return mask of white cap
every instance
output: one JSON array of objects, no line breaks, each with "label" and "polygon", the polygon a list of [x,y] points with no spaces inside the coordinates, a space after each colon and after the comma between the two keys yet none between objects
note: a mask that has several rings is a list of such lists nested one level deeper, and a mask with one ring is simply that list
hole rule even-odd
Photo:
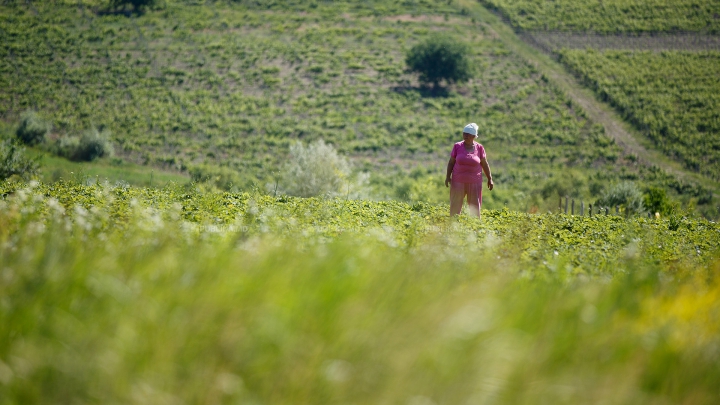
[{"label": "white cap", "polygon": [[464,127],[463,132],[464,133],[473,134],[471,135],[477,136],[478,134],[478,125],[475,123],[470,123]]}]

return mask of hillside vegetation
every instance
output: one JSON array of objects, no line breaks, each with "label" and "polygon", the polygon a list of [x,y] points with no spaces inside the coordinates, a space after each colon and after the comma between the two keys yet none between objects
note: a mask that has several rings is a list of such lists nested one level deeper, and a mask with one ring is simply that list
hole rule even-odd
[{"label": "hillside vegetation", "polygon": [[203,193],[187,188],[144,189],[59,182],[52,185],[2,183],[0,206],[0,323],[0,394],[6,403],[89,402],[177,403],[250,401],[258,403],[378,402],[453,403],[490,398],[506,402],[570,404],[603,401],[711,404],[718,395],[717,314],[720,309],[717,261],[720,229],[716,223],[683,218],[626,220],[615,216],[532,215],[488,210],[481,221],[463,216],[448,222],[445,208],[397,203],[267,197],[244,193]]},{"label": "hillside vegetation", "polygon": [[[441,179],[451,144],[459,140],[459,129],[468,122],[478,122],[483,130],[479,139],[487,148],[498,188],[486,196],[486,207],[548,210],[556,206],[559,195],[591,200],[598,197],[605,186],[621,179],[667,188],[673,199],[702,201],[708,190],[680,182],[658,170],[639,167],[571,102],[529,64],[511,54],[487,26],[463,15],[463,8],[441,5],[430,16],[412,15],[431,10],[422,1],[401,10],[398,4],[319,3],[316,8],[293,3],[285,8],[220,2],[202,6],[169,2],[162,8],[137,16],[104,14],[76,4],[10,3],[0,6],[2,32],[8,40],[2,42],[0,104],[4,120],[14,122],[30,107],[54,124],[50,140],[79,134],[94,125],[110,130],[118,158],[162,169],[192,174],[195,179],[223,178],[222,186],[236,189],[263,188],[277,179],[279,164],[287,159],[290,142],[323,139],[351,158],[357,170],[370,172],[375,196],[439,203],[447,198]],[[411,46],[438,32],[470,45],[475,78],[463,85],[446,89],[446,94],[434,94],[418,85],[415,76],[405,72],[404,55]]]},{"label": "hillside vegetation", "polygon": [[562,62],[576,73],[605,101],[610,103],[666,154],[682,162],[687,168],[701,173],[715,180],[720,180],[720,80],[720,52],[699,52],[695,53],[666,51],[661,53],[645,52],[609,51],[604,52],[565,50],[560,52]]},{"label": "hillside vegetation", "polygon": [[558,0],[551,1],[535,0],[481,0],[482,3],[501,12],[516,27],[528,30],[536,30],[581,31],[603,33],[629,33],[691,31],[711,33],[715,34],[720,33],[720,1],[716,0]]}]

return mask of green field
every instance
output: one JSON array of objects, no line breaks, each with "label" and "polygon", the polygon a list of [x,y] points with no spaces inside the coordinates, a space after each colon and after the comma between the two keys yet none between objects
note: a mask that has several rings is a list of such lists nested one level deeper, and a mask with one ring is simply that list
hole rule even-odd
[{"label": "green field", "polygon": [[720,1],[716,0],[587,0],[580,1],[566,0],[544,1],[540,0],[481,0],[482,3],[501,12],[514,26],[527,30],[579,31],[611,34],[617,33],[664,32],[691,31],[716,34],[720,32]]},{"label": "green field", "polygon": [[684,164],[688,169],[699,172],[715,180],[720,180],[720,80],[720,52],[669,52],[585,51],[565,50],[561,53],[561,60],[604,100],[610,103],[628,120],[653,142],[656,147]]},{"label": "green field", "polygon": [[[512,54],[485,24],[463,15],[465,9],[451,5],[434,9],[435,14],[421,15],[431,7],[420,2],[405,9],[344,3],[318,5],[301,13],[221,2],[203,6],[171,3],[140,16],[101,15],[78,5],[13,3],[0,6],[2,32],[7,40],[2,43],[0,106],[5,122],[12,125],[24,109],[34,108],[55,125],[51,138],[76,134],[94,124],[111,130],[118,158],[159,170],[210,177],[225,170],[234,174],[231,182],[237,189],[261,188],[273,183],[291,142],[323,139],[351,158],[356,171],[371,172],[372,195],[377,199],[391,198],[438,203],[446,200],[447,192],[442,185],[447,154],[465,122],[476,121],[482,126],[480,141],[486,146],[498,188],[484,198],[487,207],[546,211],[556,207],[559,194],[592,202],[609,185],[621,179],[662,187],[679,202],[697,201],[711,217],[707,190],[635,164],[575,105],[529,63]],[[404,53],[413,45],[437,32],[470,43],[477,76],[467,84],[450,87],[444,96],[418,86],[416,77],[405,72]]]},{"label": "green field", "polygon": [[713,404],[717,397],[720,294],[717,259],[720,247],[717,223],[678,217],[656,220],[600,216],[535,215],[487,210],[482,221],[464,216],[448,222],[446,208],[399,203],[287,198],[241,193],[201,193],[190,188],[145,189],[61,182],[49,185],[2,184],[0,206],[0,323],[0,395],[4,404],[51,403],[240,403],[459,403],[469,401],[576,404],[589,402]]},{"label": "green field", "polygon": [[[561,64],[528,48],[495,16],[470,0],[379,0],[365,1],[242,0],[234,1],[159,0],[140,14],[110,10],[105,0],[9,1],[0,6],[0,174],[0,240],[0,405],[51,404],[570,404],[717,404],[720,393],[720,213],[711,183],[719,179],[718,53],[561,51]],[[681,30],[717,33],[718,2],[538,2],[489,0],[519,28],[632,33]],[[495,190],[485,192],[481,219],[465,214],[450,218],[443,178],[449,151],[465,123],[476,121],[494,174]],[[411,47],[438,34],[466,44],[475,73],[470,82],[429,88],[405,68],[405,56]],[[278,185],[287,173],[316,170],[343,176],[343,191],[310,198],[288,197]],[[685,165],[647,161],[602,114],[611,112],[563,70],[567,67],[649,139],[641,147],[656,148]],[[67,160],[57,145],[88,130],[110,134],[115,153],[86,163]],[[53,126],[43,143],[14,147],[20,115],[33,109]],[[308,145],[321,140],[333,146],[309,167],[299,165],[309,157],[295,142]],[[562,200],[573,199],[575,214],[557,213]],[[40,159],[40,173],[33,176],[30,158]],[[561,70],[579,91],[557,77]]]}]

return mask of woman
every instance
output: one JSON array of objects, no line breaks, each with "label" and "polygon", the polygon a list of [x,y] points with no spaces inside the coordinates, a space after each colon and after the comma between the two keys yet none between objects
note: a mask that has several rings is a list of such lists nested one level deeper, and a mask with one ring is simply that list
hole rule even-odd
[{"label": "woman", "polygon": [[465,196],[467,196],[468,205],[472,214],[480,217],[480,211],[482,200],[482,172],[486,172],[488,189],[492,190],[494,185],[490,169],[486,158],[486,154],[483,146],[475,141],[477,137],[478,127],[476,123],[469,123],[463,130],[463,141],[454,144],[448,164],[445,185],[450,185],[450,215],[456,215],[460,214]]}]

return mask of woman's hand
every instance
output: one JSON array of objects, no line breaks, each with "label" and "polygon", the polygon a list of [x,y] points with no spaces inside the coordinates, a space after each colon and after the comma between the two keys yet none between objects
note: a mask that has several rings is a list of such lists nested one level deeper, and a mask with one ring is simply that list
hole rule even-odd
[{"label": "woman's hand", "polygon": [[450,177],[446,177],[445,182],[445,186],[448,187],[449,187],[449,183],[451,182],[451,178]]},{"label": "woman's hand", "polygon": [[492,179],[488,179],[487,185],[489,190],[493,190],[494,184]]}]

